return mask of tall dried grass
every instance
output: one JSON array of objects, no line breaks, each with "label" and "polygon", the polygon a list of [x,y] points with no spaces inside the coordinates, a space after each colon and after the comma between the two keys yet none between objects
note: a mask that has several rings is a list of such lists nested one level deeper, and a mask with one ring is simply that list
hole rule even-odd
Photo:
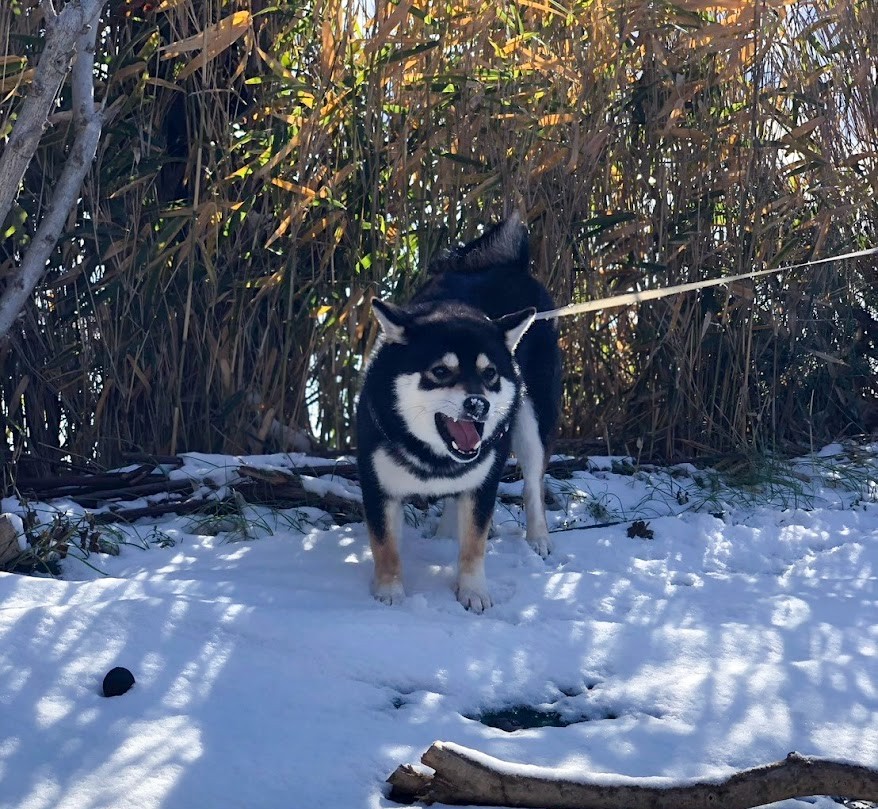
[{"label": "tall dried grass", "polygon": [[[646,0],[378,1],[374,8],[332,0],[307,2],[132,0],[109,5],[100,57],[99,96],[118,103],[95,165],[43,285],[2,357],[0,387],[6,447],[43,456],[118,460],[121,450],[255,452],[284,446],[285,429],[313,426],[322,445],[348,447],[361,357],[374,335],[367,304],[372,294],[407,297],[431,254],[518,206],[528,214],[537,271],[561,301],[568,302],[808,259],[875,243],[878,172],[878,9],[857,0],[695,0],[658,4]],[[862,258],[564,322],[565,380],[564,437],[606,436],[612,449],[668,457],[824,441],[866,428],[875,394],[876,262]],[[40,47],[40,12],[17,2],[0,10],[0,133],[7,133]],[[26,178],[19,209],[0,243],[0,278],[25,249],[69,142],[61,115]]]}]

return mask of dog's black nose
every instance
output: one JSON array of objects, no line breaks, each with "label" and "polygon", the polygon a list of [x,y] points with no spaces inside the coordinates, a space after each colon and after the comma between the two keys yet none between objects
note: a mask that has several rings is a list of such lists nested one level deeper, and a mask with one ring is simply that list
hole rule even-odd
[{"label": "dog's black nose", "polygon": [[477,395],[472,395],[463,400],[463,415],[475,421],[483,421],[487,415],[490,406],[488,401],[485,397]]}]

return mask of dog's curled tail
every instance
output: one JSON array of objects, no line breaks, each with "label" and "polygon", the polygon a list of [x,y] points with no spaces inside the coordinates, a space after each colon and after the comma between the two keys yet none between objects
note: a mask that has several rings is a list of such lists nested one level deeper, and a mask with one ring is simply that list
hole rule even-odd
[{"label": "dog's curled tail", "polygon": [[510,217],[487,230],[481,237],[465,246],[448,250],[438,256],[429,266],[429,273],[434,274],[449,272],[477,272],[489,269],[528,273],[530,260],[528,233],[517,212]]}]

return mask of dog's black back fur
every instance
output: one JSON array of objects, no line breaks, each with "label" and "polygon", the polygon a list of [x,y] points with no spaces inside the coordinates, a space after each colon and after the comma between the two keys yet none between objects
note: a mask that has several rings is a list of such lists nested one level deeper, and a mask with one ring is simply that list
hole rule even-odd
[{"label": "dog's black back fur", "polygon": [[[554,302],[544,286],[531,275],[528,235],[525,226],[515,218],[490,228],[481,238],[463,247],[448,250],[431,263],[429,271],[432,276],[413,299],[412,303],[433,303],[443,301],[459,301],[484,312],[492,319],[533,306],[539,312],[554,309]],[[525,386],[533,402],[542,442],[548,444],[556,428],[560,413],[561,383],[561,361],[556,328],[551,321],[537,321],[526,332],[515,352]]]}]

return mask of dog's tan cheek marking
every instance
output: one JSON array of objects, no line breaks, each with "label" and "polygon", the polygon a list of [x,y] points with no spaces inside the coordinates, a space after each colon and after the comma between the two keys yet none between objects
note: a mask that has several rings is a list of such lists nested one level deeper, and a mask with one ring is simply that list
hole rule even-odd
[{"label": "dog's tan cheek marking", "polygon": [[473,519],[473,498],[469,495],[460,496],[458,508],[459,520],[459,575],[480,576],[484,574],[484,562],[489,524],[480,530]]}]

